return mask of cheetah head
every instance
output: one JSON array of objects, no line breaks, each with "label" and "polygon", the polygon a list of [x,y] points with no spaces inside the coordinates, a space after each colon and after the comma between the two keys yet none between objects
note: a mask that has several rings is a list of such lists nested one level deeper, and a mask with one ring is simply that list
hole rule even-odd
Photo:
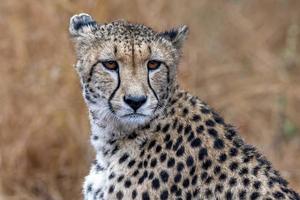
[{"label": "cheetah head", "polygon": [[176,84],[176,68],[181,52],[181,48],[188,31],[187,27],[183,26],[164,32],[156,32],[150,28],[143,25],[130,23],[122,20],[104,24],[95,22],[90,15],[86,14],[73,15],[70,21],[69,31],[77,53],[77,62],[75,66],[80,78],[83,91],[83,95],[90,111],[93,115],[94,119],[102,120],[104,119],[127,126],[143,125],[153,118],[162,111],[170,98]]}]

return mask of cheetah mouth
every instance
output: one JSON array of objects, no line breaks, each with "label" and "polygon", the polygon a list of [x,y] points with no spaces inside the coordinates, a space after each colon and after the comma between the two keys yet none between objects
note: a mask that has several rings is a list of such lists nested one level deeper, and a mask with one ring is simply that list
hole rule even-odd
[{"label": "cheetah mouth", "polygon": [[147,117],[147,115],[140,113],[131,113],[123,115],[120,117],[125,118],[134,118]]}]

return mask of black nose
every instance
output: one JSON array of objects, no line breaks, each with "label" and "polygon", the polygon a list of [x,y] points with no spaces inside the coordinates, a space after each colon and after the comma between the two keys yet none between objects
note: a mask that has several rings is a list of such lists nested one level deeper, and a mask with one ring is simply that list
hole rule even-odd
[{"label": "black nose", "polygon": [[147,98],[146,96],[132,96],[128,95],[130,96],[124,96],[124,100],[126,104],[127,104],[135,111],[137,110],[146,102]]}]

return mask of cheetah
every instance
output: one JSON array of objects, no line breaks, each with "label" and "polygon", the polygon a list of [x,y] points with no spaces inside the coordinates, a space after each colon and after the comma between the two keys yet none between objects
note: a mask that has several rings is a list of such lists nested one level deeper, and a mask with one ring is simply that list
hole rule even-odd
[{"label": "cheetah", "polygon": [[96,153],[96,158],[93,162],[90,171],[83,184],[83,194],[85,200],[127,200],[131,199],[146,200],[161,200],[174,199],[178,200],[205,199],[262,199],[266,200],[279,199],[287,199],[300,200],[299,195],[289,187],[287,183],[271,165],[269,161],[251,145],[246,144],[238,134],[234,127],[224,122],[223,118],[205,103],[198,98],[181,89],[176,80],[176,69],[182,54],[182,47],[188,32],[187,26],[180,26],[164,32],[157,32],[147,26],[120,20],[109,23],[97,23],[90,15],[83,13],[73,16],[70,20],[69,31],[77,57],[75,67],[80,79],[84,99],[88,108],[91,130],[91,143]]}]

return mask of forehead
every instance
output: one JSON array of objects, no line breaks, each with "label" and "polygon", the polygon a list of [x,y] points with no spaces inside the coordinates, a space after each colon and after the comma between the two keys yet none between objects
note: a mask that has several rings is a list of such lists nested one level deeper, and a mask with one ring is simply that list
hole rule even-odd
[{"label": "forehead", "polygon": [[100,40],[105,42],[109,42],[114,45],[114,47],[118,49],[126,52],[135,49],[140,50],[138,51],[146,50],[152,42],[156,40],[157,36],[157,32],[156,32],[149,27],[146,26],[141,24],[132,24],[125,21],[116,21],[111,23],[100,25],[96,35],[100,38]]},{"label": "forehead", "polygon": [[98,33],[102,39],[107,40],[113,40],[116,42],[129,42],[129,44],[133,40],[136,42],[149,42],[155,39],[156,32],[151,29],[151,28],[141,24],[132,24],[125,21],[117,21],[110,23],[101,25],[99,28]]}]

